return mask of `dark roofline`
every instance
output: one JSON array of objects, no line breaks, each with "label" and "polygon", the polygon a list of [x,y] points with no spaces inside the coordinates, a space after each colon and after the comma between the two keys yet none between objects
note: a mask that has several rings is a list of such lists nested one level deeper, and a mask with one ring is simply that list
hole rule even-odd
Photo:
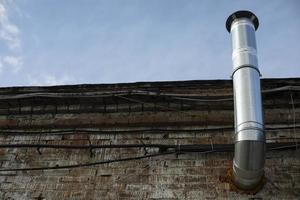
[{"label": "dark roofline", "polygon": [[[4,87],[0,87],[0,94],[6,93],[33,92],[44,91],[48,91],[65,92],[71,90],[102,90],[100,89],[109,90],[127,88],[156,88],[154,87],[162,88],[175,87],[173,86],[180,87],[188,87],[194,85],[205,87],[211,87],[215,86],[222,87],[231,87],[232,83],[232,79],[217,79],[215,80],[194,80],[172,81],[165,81],[143,82],[121,83],[94,84],[83,84],[67,85],[45,86],[22,86]],[[300,78],[296,77],[294,78],[269,78],[261,79],[262,85],[276,84],[277,85],[287,85],[291,84],[295,85],[300,85]]]}]

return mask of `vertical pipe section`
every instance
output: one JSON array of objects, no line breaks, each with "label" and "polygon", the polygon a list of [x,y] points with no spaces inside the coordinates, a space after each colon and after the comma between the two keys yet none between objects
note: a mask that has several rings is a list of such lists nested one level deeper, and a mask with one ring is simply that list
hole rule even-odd
[{"label": "vertical pipe section", "polygon": [[233,179],[235,184],[242,189],[254,189],[260,182],[264,173],[265,153],[265,144],[264,125],[262,111],[261,91],[260,84],[260,72],[258,68],[257,51],[256,45],[255,32],[259,24],[257,17],[249,11],[238,11],[229,16],[226,23],[226,29],[230,32],[232,40],[232,49],[233,73],[232,73],[234,92],[235,135],[235,147],[233,165]]}]

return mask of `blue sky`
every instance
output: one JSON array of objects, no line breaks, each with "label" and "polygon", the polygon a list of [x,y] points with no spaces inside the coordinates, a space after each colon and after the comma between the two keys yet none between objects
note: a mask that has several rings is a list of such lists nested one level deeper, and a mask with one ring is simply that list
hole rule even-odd
[{"label": "blue sky", "polygon": [[249,1],[223,0],[225,1],[197,0],[104,0],[0,0],[0,86],[43,85],[128,82],[147,81],[191,80],[212,79],[229,79],[232,69],[230,36],[225,28],[225,21],[232,12],[242,9],[248,9],[255,13],[260,21],[260,26],[257,32],[259,67],[264,78],[289,77],[300,77],[300,1],[296,0]]}]

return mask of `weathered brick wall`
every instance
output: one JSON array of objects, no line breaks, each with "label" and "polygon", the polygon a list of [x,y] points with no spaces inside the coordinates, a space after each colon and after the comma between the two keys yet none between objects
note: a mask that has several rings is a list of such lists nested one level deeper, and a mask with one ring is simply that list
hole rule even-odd
[{"label": "weathered brick wall", "polygon": [[[200,81],[198,82],[150,83],[95,86],[80,86],[40,88],[4,88],[0,90],[0,125],[1,129],[0,144],[50,144],[73,145],[146,144],[170,144],[174,145],[195,144],[229,144],[233,142],[233,110],[232,101],[194,101],[157,96],[160,93],[185,94],[184,98],[197,99],[232,99],[231,81]],[[80,168],[37,171],[0,172],[0,199],[141,199],[288,199],[297,199],[300,195],[300,150],[268,151],[265,170],[266,182],[263,188],[255,195],[246,194],[232,190],[229,183],[221,181],[231,167],[233,152],[203,154],[194,152],[163,156]],[[58,166],[99,161],[144,155],[145,150],[141,148],[113,149],[72,149],[0,148],[0,159],[1,169],[49,166]],[[296,141],[288,138],[299,137],[300,102],[298,90],[289,88],[274,92],[270,89],[300,85],[300,79],[286,79],[284,80],[267,80],[263,81],[266,131],[268,142]],[[88,92],[101,92],[102,96],[83,99],[64,97],[41,97],[41,94],[51,93],[66,94],[72,92],[82,97]],[[129,91],[128,94],[119,98],[103,96],[103,92],[118,91]],[[141,90],[155,92],[156,96],[135,95],[133,90]],[[8,100],[7,96],[34,93],[34,97],[16,99],[16,96]],[[148,154],[157,152],[158,148],[148,149]],[[68,131],[61,134],[60,130]]]}]

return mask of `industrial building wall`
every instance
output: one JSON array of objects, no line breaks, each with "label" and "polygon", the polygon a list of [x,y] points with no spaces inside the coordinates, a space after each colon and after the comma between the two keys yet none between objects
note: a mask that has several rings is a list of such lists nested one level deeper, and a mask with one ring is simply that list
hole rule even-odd
[{"label": "industrial building wall", "polygon": [[[260,191],[243,192],[237,190],[228,182],[233,156],[233,152],[214,152],[219,145],[232,144],[234,131],[233,120],[232,86],[230,81],[193,81],[127,84],[66,86],[38,88],[0,88],[0,165],[0,199],[147,199],[297,199],[300,195],[300,155],[297,149],[299,134],[300,104],[299,93],[300,79],[295,79],[263,80],[263,97],[267,142],[292,146],[267,152],[264,185]],[[69,167],[79,164],[121,159],[138,156],[147,158],[87,166]],[[146,147],[132,148],[88,148],[89,146],[114,145],[127,145],[125,144],[144,145]],[[187,152],[185,145],[209,146],[208,152]],[[86,146],[82,149],[73,149],[37,147],[33,144],[45,145]],[[148,144],[172,145],[176,148],[149,148]],[[33,170],[41,167],[52,167],[55,169]],[[162,155],[175,149],[177,153]],[[63,169],[58,169],[66,164],[70,166]],[[31,148],[22,146],[27,144],[33,146]]]}]

